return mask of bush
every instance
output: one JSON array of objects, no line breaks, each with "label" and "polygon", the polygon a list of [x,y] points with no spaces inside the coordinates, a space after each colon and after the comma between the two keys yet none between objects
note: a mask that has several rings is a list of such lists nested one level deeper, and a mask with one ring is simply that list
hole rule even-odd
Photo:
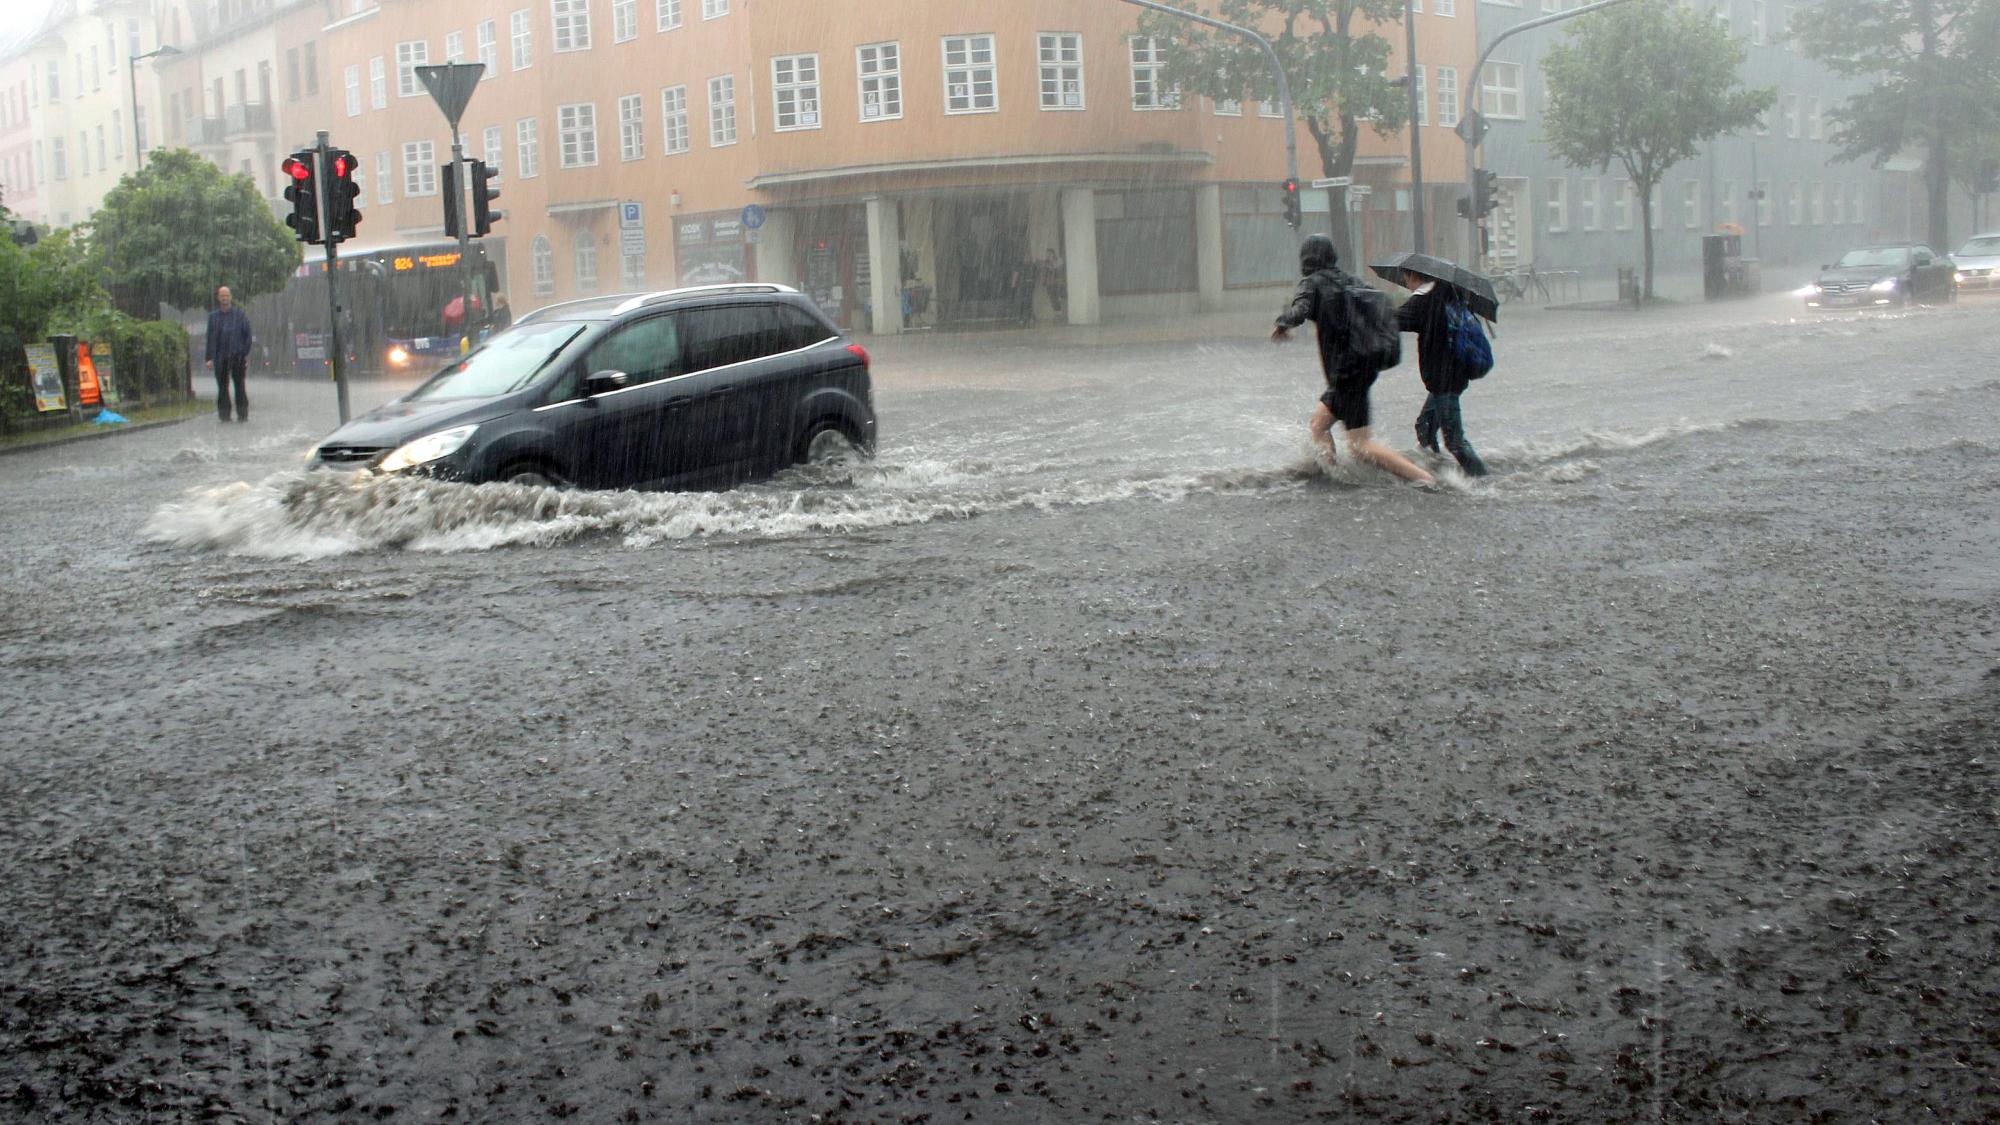
[{"label": "bush", "polygon": [[175,322],[138,320],[110,308],[99,306],[60,319],[58,331],[75,333],[82,341],[111,344],[114,356],[114,378],[119,395],[145,403],[182,400],[188,397],[188,367],[191,343],[186,328]]}]

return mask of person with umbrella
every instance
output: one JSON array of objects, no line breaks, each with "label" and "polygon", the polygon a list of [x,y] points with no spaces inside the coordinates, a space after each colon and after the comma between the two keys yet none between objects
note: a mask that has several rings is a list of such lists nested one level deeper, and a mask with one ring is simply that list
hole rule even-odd
[{"label": "person with umbrella", "polygon": [[[1490,349],[1482,349],[1484,338],[1475,318],[1483,314],[1490,321],[1498,311],[1487,279],[1442,259],[1420,253],[1404,253],[1370,266],[1382,277],[1415,291],[1398,310],[1398,328],[1417,335],[1420,376],[1428,394],[1414,426],[1421,447],[1438,454],[1440,438],[1467,477],[1486,476],[1489,470],[1465,436],[1460,399],[1472,380],[1484,375],[1491,365]],[[1478,335],[1477,345],[1469,336]]]}]

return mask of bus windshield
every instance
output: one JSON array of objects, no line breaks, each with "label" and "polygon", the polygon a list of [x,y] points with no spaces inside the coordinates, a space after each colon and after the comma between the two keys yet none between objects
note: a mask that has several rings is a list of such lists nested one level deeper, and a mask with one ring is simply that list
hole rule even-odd
[{"label": "bus windshield", "polygon": [[501,333],[406,396],[408,400],[492,397],[520,390],[533,381],[586,327],[580,323],[558,321],[520,325]]},{"label": "bus windshield", "polygon": [[[388,274],[382,292],[383,326],[387,337],[406,340],[447,335],[459,328],[463,318],[447,315],[447,308],[460,299],[460,274],[456,268],[420,268]],[[483,305],[475,289],[474,308],[478,312]]]}]

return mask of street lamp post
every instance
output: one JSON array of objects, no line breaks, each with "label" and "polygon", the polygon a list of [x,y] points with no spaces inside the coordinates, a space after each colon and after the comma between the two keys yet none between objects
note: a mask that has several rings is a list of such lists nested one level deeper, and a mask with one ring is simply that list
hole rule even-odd
[{"label": "street lamp post", "polygon": [[1406,68],[1405,79],[1408,85],[1411,174],[1412,178],[1411,201],[1413,221],[1413,249],[1418,252],[1426,252],[1426,216],[1423,196],[1424,188],[1420,134],[1418,126],[1419,109],[1422,95],[1416,79],[1416,40],[1414,20],[1414,0],[1405,0]]},{"label": "street lamp post", "polygon": [[162,44],[152,51],[130,57],[128,61],[132,101],[132,114],[135,148],[135,174],[144,163],[144,152],[140,124],[140,105],[136,77],[137,63],[148,58],[177,56],[183,52],[170,45]]}]

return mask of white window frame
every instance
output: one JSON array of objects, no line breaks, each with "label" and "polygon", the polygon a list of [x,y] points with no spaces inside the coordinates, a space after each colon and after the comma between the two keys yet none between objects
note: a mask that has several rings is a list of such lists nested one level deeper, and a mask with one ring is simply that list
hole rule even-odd
[{"label": "white window frame", "polygon": [[359,63],[346,65],[344,69],[345,107],[347,117],[355,117],[361,114],[363,106],[361,68]]},{"label": "white window frame", "polygon": [[537,119],[532,116],[516,119],[515,127],[516,147],[516,178],[525,180],[535,178],[539,175],[539,144]]},{"label": "white window frame", "polygon": [[1135,111],[1145,112],[1178,110],[1181,106],[1179,91],[1166,88],[1164,74],[1165,65],[1163,41],[1151,36],[1128,36],[1128,60],[1130,71],[1131,108]]},{"label": "white window frame", "polygon": [[637,0],[612,0],[613,42],[618,43],[631,41],[637,38],[638,32]]},{"label": "white window frame", "polygon": [[629,162],[643,159],[645,153],[643,107],[643,96],[639,94],[621,96],[618,100],[621,162]]},{"label": "white window frame", "polygon": [[[945,113],[950,116],[997,112],[999,95],[996,38],[989,33],[942,36],[941,53],[943,61]],[[987,89],[983,105],[979,91],[982,75]],[[977,61],[982,49],[986,60],[982,63]],[[963,103],[954,109],[954,99]]]},{"label": "white window frame", "polygon": [[1787,185],[1786,208],[1787,226],[1802,226],[1804,221],[1804,189],[1801,181],[1789,181]]},{"label": "white window frame", "polygon": [[1222,98],[1218,99],[1211,99],[1213,113],[1217,116],[1241,117],[1243,112],[1243,104],[1241,98]]},{"label": "white window frame", "polygon": [[594,102],[560,104],[557,108],[559,150],[559,167],[563,169],[594,167],[598,162]]},{"label": "white window frame", "polygon": [[1585,232],[1595,232],[1601,230],[1602,212],[1602,179],[1596,175],[1580,179],[1579,201],[1579,209],[1581,216],[1580,229]]},{"label": "white window frame", "polygon": [[532,11],[524,8],[513,11],[510,15],[510,69],[516,72],[530,68],[533,64],[532,25]]},{"label": "white window frame", "polygon": [[456,30],[446,33],[444,39],[444,61],[448,64],[460,63],[464,62],[464,38],[462,30]]},{"label": "white window frame", "polygon": [[709,144],[711,148],[725,147],[736,144],[739,136],[736,116],[734,82],[734,76],[726,74],[708,78],[708,91]]},{"label": "white window frame", "polygon": [[395,197],[390,158],[390,153],[380,150],[375,157],[375,185],[376,203],[381,204],[393,203]]},{"label": "white window frame", "polygon": [[573,244],[573,265],[577,292],[582,295],[591,295],[599,292],[601,283],[598,272],[598,250],[595,236],[592,231],[585,229],[577,232]]},{"label": "white window frame", "polygon": [[656,0],[656,32],[666,32],[682,27],[682,0]]},{"label": "white window frame", "polygon": [[1037,54],[1041,111],[1082,111],[1086,109],[1081,34],[1076,32],[1037,32]]},{"label": "white window frame", "polygon": [[1737,195],[1737,182],[1732,180],[1725,180],[1720,185],[1719,197],[1722,205],[1720,219],[1723,224],[1738,224],[1740,211]]},{"label": "white window frame", "polygon": [[545,235],[536,235],[531,244],[531,283],[534,296],[549,296],[555,294],[556,288],[552,244]]},{"label": "white window frame", "polygon": [[1850,223],[1861,224],[1865,222],[1865,214],[1863,202],[1863,194],[1864,190],[1861,183],[1857,182],[1850,185],[1849,205]]},{"label": "white window frame", "polygon": [[[900,44],[897,40],[859,45],[856,49],[858,104],[859,119],[864,122],[899,120],[903,115],[900,62]],[[870,114],[871,105],[876,112]]]},{"label": "white window frame", "polygon": [[1437,122],[1439,127],[1452,128],[1459,123],[1461,116],[1458,82],[1458,71],[1456,67],[1439,65],[1436,72],[1438,105]]},{"label": "white window frame", "polygon": [[1436,16],[1450,18],[1455,16],[1455,0],[1435,0],[1433,7],[1433,12]]},{"label": "white window frame", "polygon": [[1683,192],[1682,203],[1684,211],[1684,228],[1690,230],[1700,230],[1702,226],[1702,201],[1699,180],[1688,180],[1683,182]]},{"label": "white window frame", "polygon": [[1814,180],[1811,185],[1809,200],[1809,212],[1811,225],[1821,226],[1826,224],[1826,186],[1824,180]]},{"label": "white window frame", "polygon": [[552,51],[557,54],[587,51],[592,46],[589,4],[589,0],[549,0],[552,25]]},{"label": "white window frame", "polygon": [[1820,97],[1812,96],[1807,99],[1807,137],[1814,141],[1820,141],[1824,139],[1823,120]]},{"label": "white window frame", "polygon": [[711,20],[727,16],[731,10],[729,0],[702,0],[702,20]]},{"label": "white window frame", "polygon": [[406,98],[421,96],[427,92],[415,73],[415,67],[429,64],[428,40],[400,41],[396,45],[397,97]]},{"label": "white window frame", "polygon": [[691,148],[691,137],[686,84],[661,88],[661,102],[663,126],[663,155],[674,155],[688,153]]},{"label": "white window frame", "polygon": [[1797,139],[1801,136],[1801,96],[1795,93],[1784,96],[1783,100],[1785,115],[1786,138]]},{"label": "white window frame", "polygon": [[482,81],[493,79],[498,73],[497,23],[492,18],[479,22],[476,28],[476,47],[480,61],[485,67],[482,77]]},{"label": "white window frame", "polygon": [[1430,126],[1429,99],[1426,68],[1425,64],[1417,64],[1412,68],[1417,97],[1417,109],[1416,124],[1420,127]]},{"label": "white window frame", "polygon": [[495,125],[484,128],[482,140],[482,159],[496,176],[502,173],[503,164],[504,131],[502,126]]},{"label": "white window frame", "polygon": [[1522,64],[1489,59],[1482,73],[1482,113],[1490,119],[1524,120],[1523,69]]},{"label": "white window frame", "polygon": [[1546,201],[1547,229],[1549,233],[1567,233],[1569,229],[1569,201],[1567,176],[1550,177],[1546,182]]},{"label": "white window frame", "polygon": [[1617,231],[1628,231],[1633,229],[1637,198],[1635,185],[1628,179],[1619,179],[1617,183],[1617,191],[1614,203],[1614,226]]},{"label": "white window frame", "polygon": [[1259,118],[1281,119],[1283,115],[1279,102],[1275,99],[1259,100],[1258,113]]},{"label": "white window frame", "polygon": [[821,70],[817,53],[775,56],[771,59],[773,126],[775,132],[787,132],[817,130],[821,125]]},{"label": "white window frame", "polygon": [[402,147],[403,177],[403,194],[405,198],[439,195],[435,142],[428,140],[404,142]]},{"label": "white window frame", "polygon": [[1750,42],[1752,46],[1764,46],[1768,43],[1766,11],[1768,0],[1749,0],[1751,17],[1750,21],[1751,25]]},{"label": "white window frame", "polygon": [[369,59],[369,84],[371,108],[377,110],[385,109],[388,105],[386,60],[385,56],[377,55]]}]

